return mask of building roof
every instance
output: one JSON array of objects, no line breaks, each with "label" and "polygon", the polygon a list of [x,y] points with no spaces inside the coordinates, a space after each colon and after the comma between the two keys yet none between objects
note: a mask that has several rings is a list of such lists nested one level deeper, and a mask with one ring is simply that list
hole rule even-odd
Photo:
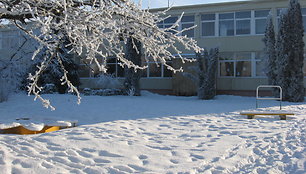
[{"label": "building roof", "polygon": [[[171,7],[171,10],[177,10],[186,9],[197,8],[206,7],[204,8],[211,7],[231,5],[235,5],[250,4],[262,3],[265,2],[265,3],[270,2],[279,2],[283,1],[284,2],[288,2],[288,0],[241,0],[239,1],[235,1],[229,2],[231,1],[223,2],[211,3],[201,4],[189,5],[179,6],[175,6]],[[162,8],[155,8],[149,10],[151,11],[162,11],[168,9],[168,7],[164,7]]]}]

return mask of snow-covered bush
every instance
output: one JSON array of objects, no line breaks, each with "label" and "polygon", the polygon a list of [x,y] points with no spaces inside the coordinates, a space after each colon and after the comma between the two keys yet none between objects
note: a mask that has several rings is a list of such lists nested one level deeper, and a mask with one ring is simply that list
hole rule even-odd
[{"label": "snow-covered bush", "polygon": [[6,78],[4,78],[1,74],[0,79],[0,102],[6,101],[8,99],[9,91],[10,90],[6,82]]},{"label": "snow-covered bush", "polygon": [[[61,94],[63,94],[67,92],[68,87],[61,79],[64,74],[63,70],[60,66],[64,66],[67,71],[69,71],[69,73],[67,73],[67,77],[74,86],[79,87],[80,83],[80,80],[78,70],[78,66],[73,60],[73,55],[69,54],[68,54],[66,49],[60,49],[62,50],[59,55],[61,59],[61,64],[57,61],[53,59],[51,60],[49,64],[41,75],[37,82],[38,85],[42,87],[42,93],[57,92]],[[28,73],[34,74],[37,71],[37,67],[41,65],[42,64],[41,59],[36,59],[36,60],[30,68],[29,67]],[[27,86],[29,82],[29,80],[25,80],[25,82],[23,85]],[[46,56],[52,56],[50,55],[46,55],[46,53],[44,54],[39,55],[43,57]],[[49,88],[51,84],[53,84],[52,89],[47,89],[45,88]],[[26,76],[25,79],[28,79],[28,76]]]},{"label": "snow-covered bush", "polygon": [[118,79],[112,75],[110,74],[100,74],[97,78],[96,83],[97,87],[101,89],[117,89],[122,88],[122,86]]},{"label": "snow-covered bush", "polygon": [[97,90],[88,88],[84,88],[83,90],[83,94],[86,96],[94,95],[103,96],[119,95],[123,95],[124,93],[123,89],[99,89]]},{"label": "snow-covered bush", "polygon": [[210,100],[208,99],[213,99],[216,95],[216,90],[217,70],[219,53],[219,49],[218,48],[214,48],[209,50],[209,52],[205,49],[206,50],[201,53],[196,53],[196,66],[193,66],[189,68],[195,73],[183,73],[184,76],[187,77],[193,81],[197,86],[197,95],[199,99]]}]

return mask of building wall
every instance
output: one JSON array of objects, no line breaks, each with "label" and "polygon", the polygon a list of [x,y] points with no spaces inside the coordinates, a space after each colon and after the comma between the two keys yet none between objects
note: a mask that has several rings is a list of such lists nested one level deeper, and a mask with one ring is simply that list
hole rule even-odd
[{"label": "building wall", "polygon": [[[183,11],[185,16],[194,15],[195,17],[194,23],[197,27],[194,32],[194,38],[202,48],[209,48],[218,47],[221,53],[234,53],[236,56],[241,53],[250,53],[250,60],[252,69],[249,76],[243,77],[238,77],[222,76],[220,72],[221,64],[222,60],[220,60],[219,65],[217,85],[217,90],[255,90],[258,85],[267,84],[267,81],[266,77],[256,70],[257,63],[260,52],[263,52],[264,46],[262,39],[263,39],[263,34],[256,34],[255,29],[255,18],[256,11],[261,10],[267,10],[271,9],[271,13],[273,14],[274,23],[277,31],[277,15],[278,9],[285,8],[289,5],[287,0],[256,0],[258,1],[238,2],[233,2],[213,4],[203,5],[197,5],[177,7],[173,8],[167,13],[172,16],[179,16]],[[218,36],[219,32],[214,36],[207,36],[209,37],[202,36],[202,28],[201,15],[213,13],[217,15],[215,25],[216,32],[218,32],[218,15],[225,13],[237,12],[241,12],[243,11],[251,11],[251,19],[250,17],[251,29],[250,34],[245,35],[223,36]],[[195,92],[195,88],[191,81],[188,80],[181,76],[174,75],[172,80],[173,90],[180,90],[188,95],[191,91]],[[306,1],[300,1],[301,7],[306,9]],[[185,49],[184,54],[193,54],[193,53]],[[156,11],[163,9],[154,9],[153,12]],[[304,41],[306,44],[306,37],[304,37]],[[178,83],[179,80],[183,83]]]},{"label": "building wall", "polygon": [[[237,77],[225,76],[221,74],[222,67],[227,63],[226,61],[233,61],[230,59],[219,60],[217,87],[218,90],[255,90],[258,85],[267,84],[266,76],[258,75],[256,70],[258,58],[257,57],[257,53],[263,52],[264,46],[262,41],[263,37],[263,34],[256,34],[254,29],[255,25],[255,11],[260,10],[270,10],[274,17],[274,22],[277,30],[277,15],[278,9],[288,7],[288,0],[254,0],[252,1],[219,3],[215,4],[195,5],[178,7],[174,7],[167,13],[172,16],[179,16],[184,12],[184,16],[194,16],[194,22],[189,23],[197,26],[194,30],[193,37],[202,48],[211,48],[218,47],[221,55],[227,53],[232,53],[236,56],[241,53],[250,53],[249,63],[250,61],[252,70],[248,76],[241,76]],[[179,73],[174,74],[169,78],[169,73],[161,64],[160,70],[155,71],[153,66],[143,72],[143,76],[140,81],[141,87],[143,89],[172,90],[177,94],[183,94],[190,95],[196,93],[196,88],[194,82]],[[242,12],[245,11],[251,11],[251,16],[250,20],[251,24],[251,34],[245,35],[219,36],[218,29],[218,17],[220,14],[236,12]],[[6,59],[10,58],[16,49],[16,45],[14,48],[14,43],[7,43],[4,39],[11,30],[17,33],[16,38],[22,38],[19,32],[15,29],[0,28],[0,53],[1,59]],[[214,27],[216,32],[215,36],[202,36],[202,14],[214,14],[216,15]],[[82,75],[81,84],[82,82],[81,88],[89,87],[92,88],[100,88],[96,84],[96,72],[92,73],[89,69],[84,68],[85,66],[80,61],[82,69],[79,73]],[[119,80],[119,81],[123,82],[122,73],[123,69],[114,62],[109,65],[113,66],[110,73],[115,73]],[[180,47],[186,57],[191,57],[194,53]],[[300,1],[302,8],[306,8],[306,1]],[[188,67],[193,66],[193,64],[183,65],[185,69],[188,73]],[[175,66],[181,65],[178,61],[172,63]],[[152,12],[160,11],[165,9],[152,9]],[[25,48],[31,48],[30,41]],[[93,71],[97,68],[93,65],[91,66]],[[303,40],[306,44],[306,35]],[[19,45],[22,41],[22,39],[18,40]],[[182,27],[189,22],[181,24]],[[236,63],[236,59],[234,58],[233,62]],[[153,68],[153,74],[150,73]],[[159,75],[155,73],[160,73]]]}]

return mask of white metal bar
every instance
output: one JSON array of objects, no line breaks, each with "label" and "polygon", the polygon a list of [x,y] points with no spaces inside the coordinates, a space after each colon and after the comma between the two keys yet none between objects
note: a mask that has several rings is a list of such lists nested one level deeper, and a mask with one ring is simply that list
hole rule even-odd
[{"label": "white metal bar", "polygon": [[[261,85],[257,87],[256,91],[256,108],[258,108],[258,102],[257,100],[280,100],[280,111],[282,108],[281,104],[282,98],[282,88],[280,86],[274,85]],[[269,98],[259,97],[259,89],[261,88],[278,88],[280,91],[280,97],[278,98]]]}]

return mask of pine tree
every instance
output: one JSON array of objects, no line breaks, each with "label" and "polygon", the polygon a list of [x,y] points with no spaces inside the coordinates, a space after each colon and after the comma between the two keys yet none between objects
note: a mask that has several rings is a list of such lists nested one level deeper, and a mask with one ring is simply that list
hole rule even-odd
[{"label": "pine tree", "polygon": [[303,38],[304,34],[303,21],[302,17],[301,8],[298,0],[290,0],[288,12],[289,20],[289,25],[294,27],[290,27],[291,31],[289,32],[291,41],[289,46],[291,46],[291,49],[289,51],[289,57],[290,67],[289,67],[291,71],[290,85],[288,87],[288,97],[289,95],[288,101],[296,102],[300,102],[304,101],[304,96],[305,94],[303,82],[304,77],[303,72],[304,49],[304,45]]},{"label": "pine tree", "polygon": [[215,49],[210,49],[209,53],[205,50],[203,54],[199,53],[196,54],[196,56],[198,64],[198,95],[199,99],[210,100],[208,99],[213,99],[216,95],[216,82],[217,70],[218,54],[219,52],[217,48],[213,48]]},{"label": "pine tree", "polygon": [[299,102],[304,101],[304,96],[303,73],[303,49],[304,45],[303,38],[303,28],[301,10],[298,0],[290,0],[289,6],[288,10],[282,11],[280,18],[279,31],[277,39],[277,48],[278,72],[278,84],[282,87],[283,91],[283,100],[294,102]]},{"label": "pine tree", "polygon": [[[126,65],[125,68],[125,77],[124,86],[126,94],[134,96],[139,96],[141,95],[140,90],[140,84],[141,70],[139,69],[137,70],[133,68],[128,68]],[[141,42],[137,41],[137,40],[130,37],[130,38],[127,39],[126,48],[126,59],[130,61],[134,64],[140,66],[141,66]]]},{"label": "pine tree", "polygon": [[[62,94],[66,93],[68,88],[67,84],[62,82],[61,79],[63,77],[64,73],[62,68],[58,61],[57,62],[55,58],[53,58],[46,69],[41,75],[41,76],[37,82],[39,86],[43,86],[44,87],[48,84],[54,84],[58,93]],[[81,83],[80,84],[79,72],[78,74],[79,67],[74,61],[73,59],[74,57],[73,53],[70,53],[70,48],[68,48],[64,45],[67,45],[67,40],[63,40],[62,44],[58,47],[58,52],[57,57],[58,55],[61,60],[63,65],[68,72],[67,75],[68,78],[74,86],[79,87]],[[29,69],[28,72],[33,74],[37,69],[37,65],[38,67],[41,63],[41,59],[40,59],[34,63],[33,64]],[[27,76],[25,76],[23,81],[23,85],[22,89],[26,90],[26,87],[29,82],[27,78]],[[39,56],[44,57],[50,57],[51,55],[45,52]]]},{"label": "pine tree", "polygon": [[276,56],[275,45],[276,41],[275,36],[274,26],[272,18],[272,14],[269,14],[269,15],[267,19],[267,23],[266,27],[265,34],[263,41],[265,45],[265,54],[267,59],[266,60],[266,64],[267,66],[265,71],[268,78],[268,84],[271,85],[277,85],[277,78],[278,68],[276,60]]},{"label": "pine tree", "polygon": [[283,91],[283,100],[287,100],[289,98],[288,93],[288,88],[290,83],[289,80],[290,76],[289,75],[289,58],[288,53],[290,48],[288,48],[289,42],[289,35],[288,33],[289,29],[289,25],[288,14],[287,10],[282,10],[280,15],[279,28],[277,39],[276,49],[277,51],[277,58],[278,64],[277,62],[278,69],[277,84],[282,87]]}]

